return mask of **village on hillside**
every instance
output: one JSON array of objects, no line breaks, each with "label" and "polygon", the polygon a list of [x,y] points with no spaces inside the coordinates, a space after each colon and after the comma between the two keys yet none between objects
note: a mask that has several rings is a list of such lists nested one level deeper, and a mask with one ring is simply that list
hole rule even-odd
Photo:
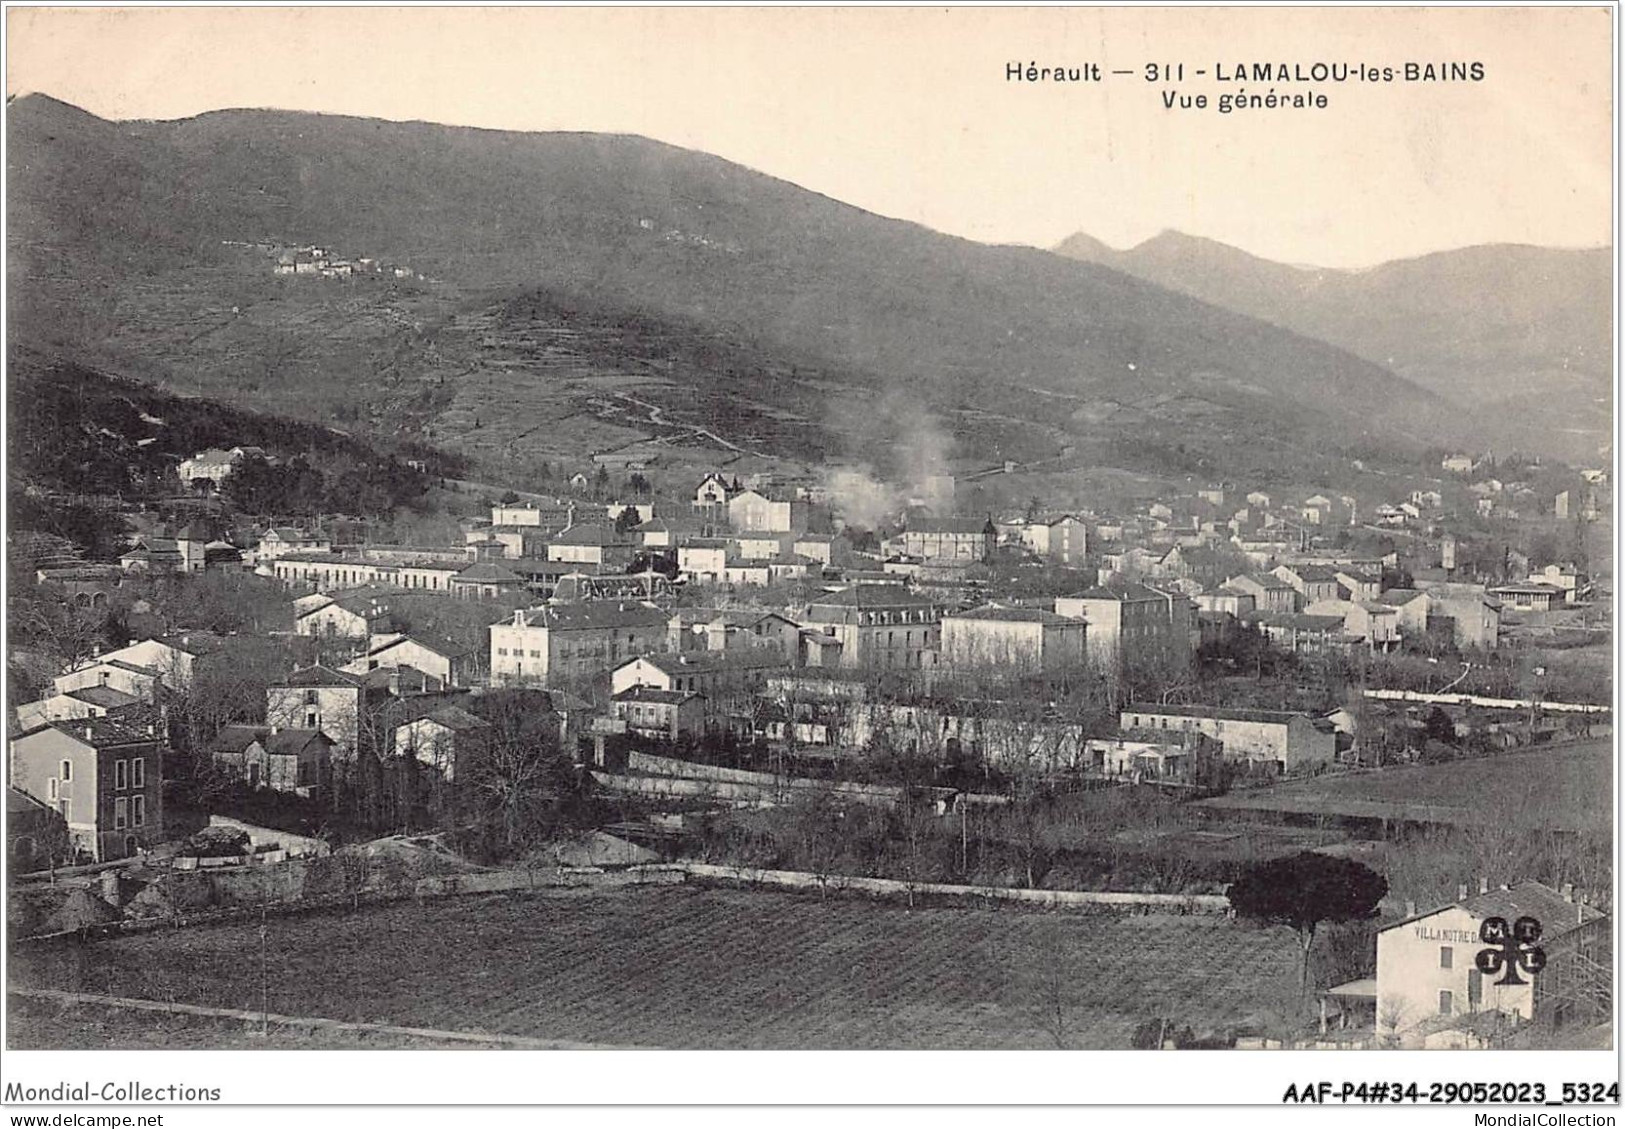
[{"label": "village on hillside", "polygon": [[[555,495],[456,486],[465,515],[392,543],[354,516],[252,511],[300,472],[298,452],[223,445],[183,459],[162,491],[106,510],[126,541],[103,561],[44,533],[13,538],[12,621],[31,637],[12,649],[8,815],[13,936],[121,936],[150,947],[156,923],[230,923],[278,907],[392,905],[402,897],[543,885],[691,882],[942,904],[977,901],[1228,920],[1251,870],[1298,850],[1381,878],[1370,920],[1351,915],[1344,942],[1304,954],[1303,991],[1246,1023],[1169,997],[1130,1032],[1121,1015],[1083,1037],[1093,1045],[1544,1046],[1607,1022],[1608,911],[1611,568],[1588,559],[1592,531],[1613,516],[1608,472],[1553,470],[1531,460],[1450,454],[1383,499],[1202,481],[1116,512],[1052,509],[1040,497],[1011,512],[965,512],[952,475],[896,484],[894,508],[860,527],[828,480],[783,473],[563,472]],[[1548,969],[1533,990],[1495,987],[1439,937],[1473,937],[1488,918],[1534,915],[1543,922]],[[1498,781],[1509,772],[1545,774],[1554,800],[1534,824]],[[50,949],[26,958],[50,977]]]}]

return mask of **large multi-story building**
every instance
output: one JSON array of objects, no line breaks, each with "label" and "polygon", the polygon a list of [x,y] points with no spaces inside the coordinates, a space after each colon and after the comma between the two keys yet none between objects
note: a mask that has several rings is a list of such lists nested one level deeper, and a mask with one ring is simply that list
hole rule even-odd
[{"label": "large multi-story building", "polygon": [[1298,712],[1246,709],[1228,709],[1205,706],[1160,705],[1142,703],[1125,706],[1120,715],[1121,731],[1179,731],[1200,733],[1223,744],[1223,755],[1227,760],[1271,764],[1280,772],[1301,772],[1332,764],[1336,753],[1336,732],[1330,723]]},{"label": "large multi-story building", "polygon": [[1339,592],[1339,582],[1336,570],[1330,566],[1307,564],[1283,564],[1274,569],[1272,575],[1290,585],[1296,593],[1293,610],[1301,611],[1308,605],[1321,601],[1337,599]]},{"label": "large multi-story building", "polygon": [[1087,660],[1098,669],[1109,670],[1120,664],[1151,660],[1187,662],[1192,654],[1192,631],[1194,616],[1189,598],[1132,582],[1103,585],[1055,600],[1055,613],[1087,622]]},{"label": "large multi-story building", "polygon": [[162,840],[162,743],[156,719],[125,715],[57,721],[13,738],[10,751],[10,785],[59,812],[74,845],[97,862],[127,857]]},{"label": "large multi-story building", "polygon": [[1028,523],[1022,527],[1020,536],[1023,545],[1039,556],[1064,566],[1080,565],[1087,553],[1087,527],[1081,520],[1070,514],[1060,516]]},{"label": "large multi-story building", "polygon": [[1009,674],[1033,674],[1081,668],[1085,665],[1088,625],[1084,620],[1037,608],[1014,607],[991,603],[978,608],[943,616],[941,630],[941,664],[964,669],[997,668]]},{"label": "large multi-story building", "polygon": [[701,694],[719,704],[727,697],[756,689],[770,676],[788,671],[793,662],[772,648],[758,647],[725,652],[696,651],[643,655],[622,662],[611,672],[611,690],[617,693],[639,686]]},{"label": "large multi-story building", "polygon": [[1226,582],[1226,587],[1254,596],[1255,611],[1272,614],[1289,614],[1297,610],[1299,598],[1298,590],[1285,579],[1270,573],[1239,574]]},{"label": "large multi-story building", "polygon": [[607,602],[549,605],[514,611],[513,617],[490,626],[490,672],[493,683],[504,685],[558,685],[564,680],[592,676],[609,670],[626,658],[666,650],[670,615],[651,603]]},{"label": "large multi-story building", "polygon": [[470,566],[466,558],[458,562],[428,559],[387,561],[327,553],[306,553],[300,552],[279,557],[271,562],[272,575],[287,586],[322,591],[353,588],[376,584],[418,591],[450,593],[454,578]]},{"label": "large multi-story building", "polygon": [[775,499],[754,490],[744,490],[729,497],[727,504],[728,521],[735,532],[782,533],[798,533],[806,530],[808,522],[808,504],[803,500],[785,500]]},{"label": "large multi-story building", "polygon": [[997,529],[991,519],[950,518],[938,519],[921,518],[913,520],[901,535],[902,551],[909,556],[921,558],[928,561],[945,561],[971,563],[987,560],[997,542]]},{"label": "large multi-story building", "polygon": [[1444,645],[1464,649],[1495,649],[1498,644],[1501,610],[1482,586],[1452,583],[1437,583],[1425,589],[1390,589],[1381,593],[1377,602],[1396,609],[1400,633],[1406,638],[1419,642],[1430,639]]},{"label": "large multi-story building", "polygon": [[804,618],[807,627],[814,633],[840,641],[838,655],[827,655],[827,646],[808,650],[809,662],[816,653],[821,661],[845,667],[865,667],[885,669],[917,669],[934,664],[939,645],[943,607],[935,600],[894,585],[864,584],[813,599]]},{"label": "large multi-story building", "polygon": [[585,523],[565,529],[552,537],[547,546],[547,559],[553,561],[623,569],[629,565],[638,548],[637,541],[629,532],[623,532],[611,524]]}]

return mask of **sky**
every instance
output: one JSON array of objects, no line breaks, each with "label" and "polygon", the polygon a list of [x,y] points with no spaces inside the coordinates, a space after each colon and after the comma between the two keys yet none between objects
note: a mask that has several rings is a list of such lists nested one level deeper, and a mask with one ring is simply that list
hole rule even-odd
[{"label": "sky", "polygon": [[[1348,268],[1486,241],[1593,247],[1612,243],[1612,13],[1607,8],[1023,8],[446,9],[442,8],[8,9],[7,95],[41,91],[107,118],[179,118],[218,108],[264,107],[511,129],[627,132],[713,153],[860,207],[976,240],[1051,246],[1078,230],[1123,248],[1170,228],[1221,241],[1281,262]],[[1217,82],[1214,70],[1248,64],[1482,62],[1482,82]],[[1217,95],[1241,87],[1262,94],[1320,91],[1327,108],[1216,112]],[[1137,71],[1078,83],[1008,81],[1008,63]],[[1141,73],[1147,63],[1185,64],[1185,81],[1147,83]],[[1165,109],[1162,94],[1208,95],[1208,109]]]}]

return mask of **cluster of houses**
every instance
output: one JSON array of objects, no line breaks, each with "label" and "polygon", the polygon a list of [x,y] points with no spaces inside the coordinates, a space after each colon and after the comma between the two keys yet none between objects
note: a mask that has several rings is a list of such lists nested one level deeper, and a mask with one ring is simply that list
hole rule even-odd
[{"label": "cluster of houses", "polygon": [[[235,544],[197,520],[161,537],[144,534],[116,566],[69,562],[40,570],[38,579],[91,606],[127,574],[248,567],[290,589],[293,634],[323,641],[328,662],[289,672],[268,694],[263,722],[223,729],[214,751],[218,763],[253,785],[313,796],[357,758],[366,732],[372,753],[402,750],[450,780],[458,746],[484,733],[477,702],[492,687],[557,695],[560,731],[695,741],[715,733],[850,751],[901,733],[914,749],[1138,779],[1186,779],[1204,752],[1275,773],[1315,772],[1336,760],[1345,725],[1303,714],[1201,707],[1131,705],[1120,713],[1120,733],[1102,738],[1008,702],[902,704],[869,698],[865,678],[876,672],[904,674],[925,687],[970,672],[1012,678],[1110,672],[1135,663],[1187,670],[1198,647],[1248,629],[1278,649],[1306,653],[1425,644],[1468,650],[1496,648],[1504,609],[1543,611],[1587,599],[1590,580],[1570,564],[1550,563],[1522,583],[1485,588],[1448,569],[1420,570],[1396,585],[1395,554],[1329,550],[1316,530],[1355,520],[1355,500],[1315,495],[1286,506],[1255,490],[1238,505],[1217,485],[1119,517],[1082,512],[969,517],[908,506],[895,533],[863,547],[833,531],[828,497],[805,485],[707,474],[677,504],[540,499],[492,505],[489,517],[465,522],[460,546],[337,546],[317,531],[275,525]],[[203,657],[182,639],[144,640],[58,675],[50,696],[15,709],[12,786],[61,813],[70,830],[98,859],[138,850],[155,831],[156,792],[137,794],[128,761],[140,759],[142,782],[158,780],[162,725],[151,717]],[[496,602],[484,643],[472,646],[395,626],[403,593]],[[990,565],[1001,559],[1087,572],[1070,594],[1040,599],[989,592]],[[192,470],[218,483],[252,449],[200,453]],[[939,510],[952,510],[951,478],[929,492]]]},{"label": "cluster of houses", "polygon": [[278,275],[335,279],[362,277],[380,277],[406,280],[423,278],[421,274],[408,267],[369,257],[346,258],[327,248],[317,245],[284,246],[265,243],[255,245],[274,260],[274,273]]}]

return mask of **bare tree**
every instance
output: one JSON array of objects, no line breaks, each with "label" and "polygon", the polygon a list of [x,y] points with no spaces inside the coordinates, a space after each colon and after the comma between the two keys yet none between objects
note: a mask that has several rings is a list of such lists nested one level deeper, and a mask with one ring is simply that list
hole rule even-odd
[{"label": "bare tree", "polygon": [[1396,1047],[1399,1043],[1398,1033],[1408,1020],[1412,1010],[1411,1004],[1400,994],[1386,994],[1379,1000],[1376,1016],[1377,1033],[1380,1044],[1385,1047]]}]

